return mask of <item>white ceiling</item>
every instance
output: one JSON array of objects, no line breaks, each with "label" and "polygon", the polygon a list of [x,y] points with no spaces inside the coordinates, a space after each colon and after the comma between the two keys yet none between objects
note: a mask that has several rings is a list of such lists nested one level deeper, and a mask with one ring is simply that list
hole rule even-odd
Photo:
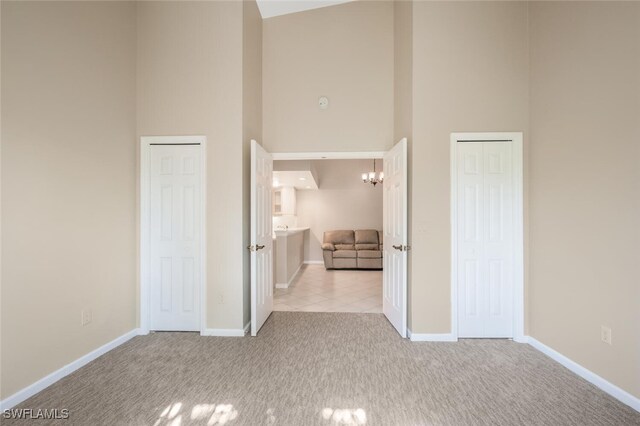
[{"label": "white ceiling", "polygon": [[256,0],[263,19],[283,15],[330,6],[344,3],[355,0]]},{"label": "white ceiling", "polygon": [[293,187],[299,190],[303,190],[318,189],[318,186],[312,173],[308,170],[301,170],[297,171],[273,171],[273,188],[282,187]]}]

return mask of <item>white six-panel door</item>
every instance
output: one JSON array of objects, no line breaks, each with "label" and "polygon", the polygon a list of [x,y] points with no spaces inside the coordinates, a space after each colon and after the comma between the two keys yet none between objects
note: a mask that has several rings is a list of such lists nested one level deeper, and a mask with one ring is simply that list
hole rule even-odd
[{"label": "white six-panel door", "polygon": [[150,329],[166,331],[200,331],[200,307],[201,217],[201,149],[199,145],[152,145],[150,149],[149,224],[150,247],[149,271],[150,293]]},{"label": "white six-panel door", "polygon": [[498,142],[457,142],[457,201],[456,211],[457,232],[456,257],[457,271],[458,337],[495,338],[509,338],[514,336],[514,207],[515,193],[514,189],[512,143],[508,141]]},{"label": "white six-panel door", "polygon": [[272,181],[273,161],[271,155],[262,148],[256,141],[252,139],[251,144],[251,197],[250,201],[251,209],[251,241],[249,247],[251,251],[251,335],[255,336],[264,323],[273,311],[273,260],[272,225]]},{"label": "white six-panel door", "polygon": [[408,248],[407,235],[408,222],[407,215],[407,140],[403,139],[384,155],[383,222],[383,312],[402,337],[406,337],[407,321],[407,252]]}]

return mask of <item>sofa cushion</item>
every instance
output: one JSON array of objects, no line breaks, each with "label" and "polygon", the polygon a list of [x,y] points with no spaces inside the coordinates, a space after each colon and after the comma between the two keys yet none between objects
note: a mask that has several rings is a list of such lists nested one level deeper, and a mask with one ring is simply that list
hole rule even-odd
[{"label": "sofa cushion", "polygon": [[335,248],[338,250],[355,250],[355,246],[352,244],[335,244]]},{"label": "sofa cushion", "polygon": [[383,259],[381,258],[374,259],[368,258],[358,258],[357,261],[357,268],[360,269],[383,269]]},{"label": "sofa cushion", "polygon": [[377,250],[379,249],[379,245],[377,244],[356,244],[355,246],[356,250]]},{"label": "sofa cushion", "polygon": [[354,234],[356,244],[379,244],[378,234],[378,230],[356,230]]},{"label": "sofa cushion", "polygon": [[335,231],[330,231],[324,232],[323,239],[323,243],[344,244],[355,244],[354,231],[350,230],[337,230]]},{"label": "sofa cushion", "polygon": [[356,253],[358,253],[354,250],[338,250],[334,251],[333,256],[335,258],[356,258]]},{"label": "sofa cushion", "polygon": [[359,258],[381,258],[383,253],[379,250],[361,250],[357,252],[358,259]]},{"label": "sofa cushion", "polygon": [[324,250],[335,251],[336,249],[336,247],[331,243],[323,243],[322,245],[322,249]]},{"label": "sofa cushion", "polygon": [[337,258],[333,260],[333,269],[356,269],[357,267],[357,259],[353,258]]}]

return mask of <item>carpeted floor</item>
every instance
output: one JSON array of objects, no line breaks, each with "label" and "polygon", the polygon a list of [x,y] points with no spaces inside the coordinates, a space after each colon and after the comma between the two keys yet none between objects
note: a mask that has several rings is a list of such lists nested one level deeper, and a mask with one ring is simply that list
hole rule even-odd
[{"label": "carpeted floor", "polygon": [[[158,333],[137,337],[105,355],[21,404],[20,408],[68,408],[71,418],[58,424],[71,425],[269,425],[520,425],[640,425],[640,415],[527,345],[504,340],[468,340],[455,343],[413,343],[400,338],[382,314],[274,312],[258,337],[230,338],[202,337],[194,333]],[[28,422],[2,420],[3,425],[24,425]],[[33,424],[50,424],[43,420]]]}]

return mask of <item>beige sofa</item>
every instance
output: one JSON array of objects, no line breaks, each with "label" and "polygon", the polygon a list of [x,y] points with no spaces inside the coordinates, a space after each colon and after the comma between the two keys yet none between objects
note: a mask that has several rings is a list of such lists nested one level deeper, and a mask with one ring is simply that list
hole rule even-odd
[{"label": "beige sofa", "polygon": [[383,265],[382,252],[382,232],[375,230],[337,230],[335,231],[328,231],[324,233],[322,246],[325,269],[382,269]]}]

